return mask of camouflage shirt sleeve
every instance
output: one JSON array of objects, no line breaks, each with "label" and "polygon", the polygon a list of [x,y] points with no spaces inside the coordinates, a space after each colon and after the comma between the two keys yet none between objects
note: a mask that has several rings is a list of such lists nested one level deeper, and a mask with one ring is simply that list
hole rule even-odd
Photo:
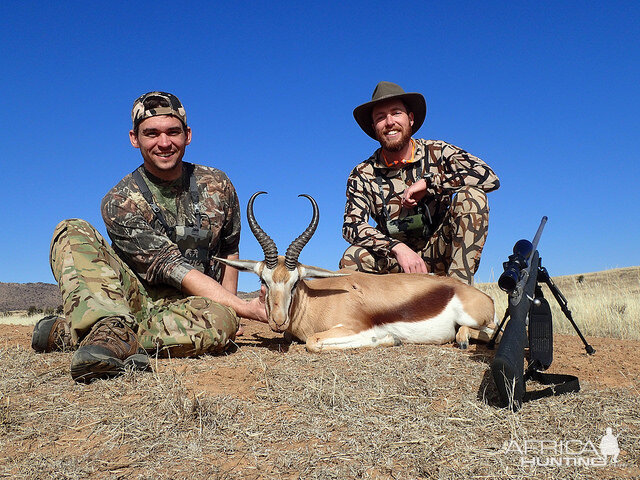
[{"label": "camouflage shirt sleeve", "polygon": [[127,196],[121,191],[110,191],[103,199],[101,209],[106,228],[114,249],[119,256],[131,267],[138,276],[150,284],[168,284],[179,289],[183,278],[189,271],[195,267],[186,262],[176,244],[171,241],[163,230],[162,226],[155,225],[157,222],[151,209],[132,198],[134,194]]},{"label": "camouflage shirt sleeve", "polygon": [[442,141],[425,140],[417,139],[418,149],[423,149],[428,169],[432,175],[429,182],[431,189],[436,193],[448,192],[453,193],[462,186],[476,186],[488,193],[499,188],[500,184],[498,177],[488,165],[479,158],[460,148]]},{"label": "camouflage shirt sleeve", "polygon": [[381,209],[376,207],[377,203],[372,188],[372,181],[375,181],[375,174],[369,160],[357,166],[351,173],[347,182],[346,201],[342,233],[345,240],[351,244],[363,247],[384,256],[388,256],[392,248],[400,242],[396,241],[368,223],[371,216],[379,226],[385,222]]},{"label": "camouflage shirt sleeve", "polygon": [[[212,231],[207,265],[187,260],[175,242],[170,238],[142,195],[132,176],[128,175],[103,198],[101,209],[104,222],[115,251],[134,271],[141,279],[152,285],[167,284],[180,289],[183,278],[191,270],[196,268],[218,280],[215,262],[211,257],[220,255],[225,256],[237,253],[240,233],[240,217],[238,200],[232,184],[224,173],[216,169],[195,165],[195,172],[199,194],[199,202],[203,213],[202,228]],[[173,227],[178,224],[193,224],[194,217],[193,206],[188,193],[187,182],[180,181],[170,185],[163,185],[159,190],[157,185],[149,184],[157,204],[162,211],[168,224]],[[158,192],[169,192],[165,197]]]},{"label": "camouflage shirt sleeve", "polygon": [[221,218],[223,219],[220,237],[218,256],[222,257],[226,257],[230,255],[235,255],[239,253],[240,230],[241,224],[239,201],[234,187],[229,179],[225,175],[224,190],[224,210]]}]

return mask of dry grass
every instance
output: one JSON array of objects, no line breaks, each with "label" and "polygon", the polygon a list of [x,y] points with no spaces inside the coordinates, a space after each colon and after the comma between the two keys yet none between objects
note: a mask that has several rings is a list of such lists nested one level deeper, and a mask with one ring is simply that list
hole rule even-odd
[{"label": "dry grass", "polygon": [[[564,296],[575,321],[584,335],[626,339],[640,340],[640,267],[630,267],[599,272],[568,276],[554,277],[553,280]],[[543,293],[551,305],[554,322],[554,332],[565,334],[575,334],[573,327],[563,314],[549,289],[543,284]],[[495,299],[497,314],[501,319],[507,305],[507,295],[498,288],[496,283],[476,285]]]},{"label": "dry grass", "polygon": [[[495,407],[497,396],[488,372],[489,352],[479,347],[472,355],[448,346],[412,346],[311,355],[298,346],[253,334],[237,352],[227,356],[155,361],[153,373],[129,373],[117,379],[85,385],[74,384],[69,374],[70,353],[34,354],[28,347],[27,332],[17,341],[0,342],[0,478],[35,479],[295,479],[530,479],[640,478],[640,404],[638,400],[640,381],[632,362],[620,372],[629,381],[623,386],[609,387],[583,380],[580,393],[532,401],[517,413]],[[581,281],[557,279],[581,328],[589,335],[602,331],[629,338],[619,323],[624,319],[637,327],[638,291],[631,288],[638,277],[637,269],[625,287],[602,275],[595,280],[601,285],[596,294],[587,274]],[[519,454],[505,451],[504,442],[531,440],[590,440],[597,446],[607,427],[612,427],[623,449],[616,467],[521,467]],[[622,319],[616,321],[607,310],[596,314],[598,307],[619,302]],[[608,353],[598,345],[598,354],[584,362],[598,364]],[[567,323],[556,315],[556,326]],[[26,327],[10,327],[25,333]],[[499,306],[504,294],[496,296]]]},{"label": "dry grass", "polygon": [[0,316],[0,324],[17,325],[34,325],[39,319],[43,318],[44,314],[30,315],[25,314],[21,315],[10,314],[10,315],[5,314],[5,315]]},{"label": "dry grass", "polygon": [[[614,389],[600,390],[584,385],[581,393],[532,402],[518,414],[492,406],[496,395],[487,373],[486,358],[481,355],[471,357],[451,347],[415,346],[310,356],[298,346],[285,353],[262,348],[242,348],[231,356],[172,361],[158,367],[153,374],[132,373],[110,381],[98,381],[88,386],[74,384],[68,373],[70,353],[38,355],[20,346],[0,348],[0,387],[0,471],[0,476],[15,478],[128,478],[299,479],[528,478],[620,478],[640,473],[632,464],[640,455],[640,408],[637,390]],[[515,439],[590,439],[596,444],[610,426],[625,444],[620,466],[603,469],[567,467],[529,469],[520,467],[518,455],[504,453],[503,443]],[[189,385],[204,372],[227,368],[246,370],[254,382],[248,395],[212,394]]]}]

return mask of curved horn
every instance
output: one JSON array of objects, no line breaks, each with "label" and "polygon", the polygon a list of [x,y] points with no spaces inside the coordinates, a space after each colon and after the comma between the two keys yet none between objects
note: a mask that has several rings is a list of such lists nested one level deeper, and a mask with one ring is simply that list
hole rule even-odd
[{"label": "curved horn", "polygon": [[255,198],[259,195],[267,192],[261,191],[253,194],[248,202],[247,211],[247,219],[250,229],[262,248],[265,258],[265,263],[268,269],[272,269],[276,267],[278,261],[277,258],[277,248],[274,241],[265,233],[256,220],[253,210],[253,205]]},{"label": "curved horn", "polygon": [[313,215],[310,223],[303,233],[290,244],[286,252],[285,259],[285,265],[287,269],[291,271],[295,269],[297,265],[300,252],[309,241],[317,228],[319,220],[319,210],[316,202],[310,195],[302,194],[300,196],[308,198],[312,204],[313,208]]}]

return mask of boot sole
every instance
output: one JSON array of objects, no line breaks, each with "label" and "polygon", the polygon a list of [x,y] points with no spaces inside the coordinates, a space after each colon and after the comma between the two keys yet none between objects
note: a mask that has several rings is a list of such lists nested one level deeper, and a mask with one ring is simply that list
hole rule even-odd
[{"label": "boot sole", "polygon": [[32,349],[38,353],[47,353],[52,350],[48,348],[48,338],[54,324],[58,317],[54,315],[50,315],[40,319],[36,324],[32,336]]}]

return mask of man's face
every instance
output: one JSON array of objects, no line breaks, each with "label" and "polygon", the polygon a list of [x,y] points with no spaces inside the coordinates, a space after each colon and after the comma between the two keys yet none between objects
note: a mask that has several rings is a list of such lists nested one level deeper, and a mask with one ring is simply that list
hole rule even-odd
[{"label": "man's face", "polygon": [[191,142],[191,131],[190,127],[185,128],[179,119],[173,116],[161,115],[145,119],[139,124],[137,136],[134,131],[130,131],[130,141],[133,146],[140,149],[146,169],[156,177],[166,180],[174,180],[180,177],[182,170],[182,160],[186,147]]},{"label": "man's face", "polygon": [[372,111],[372,116],[373,126],[378,140],[384,150],[392,152],[400,151],[410,140],[412,133],[412,126],[414,122],[414,117],[412,112],[407,112],[406,108],[403,102],[399,100],[389,100],[391,101],[381,103],[375,106]]}]

